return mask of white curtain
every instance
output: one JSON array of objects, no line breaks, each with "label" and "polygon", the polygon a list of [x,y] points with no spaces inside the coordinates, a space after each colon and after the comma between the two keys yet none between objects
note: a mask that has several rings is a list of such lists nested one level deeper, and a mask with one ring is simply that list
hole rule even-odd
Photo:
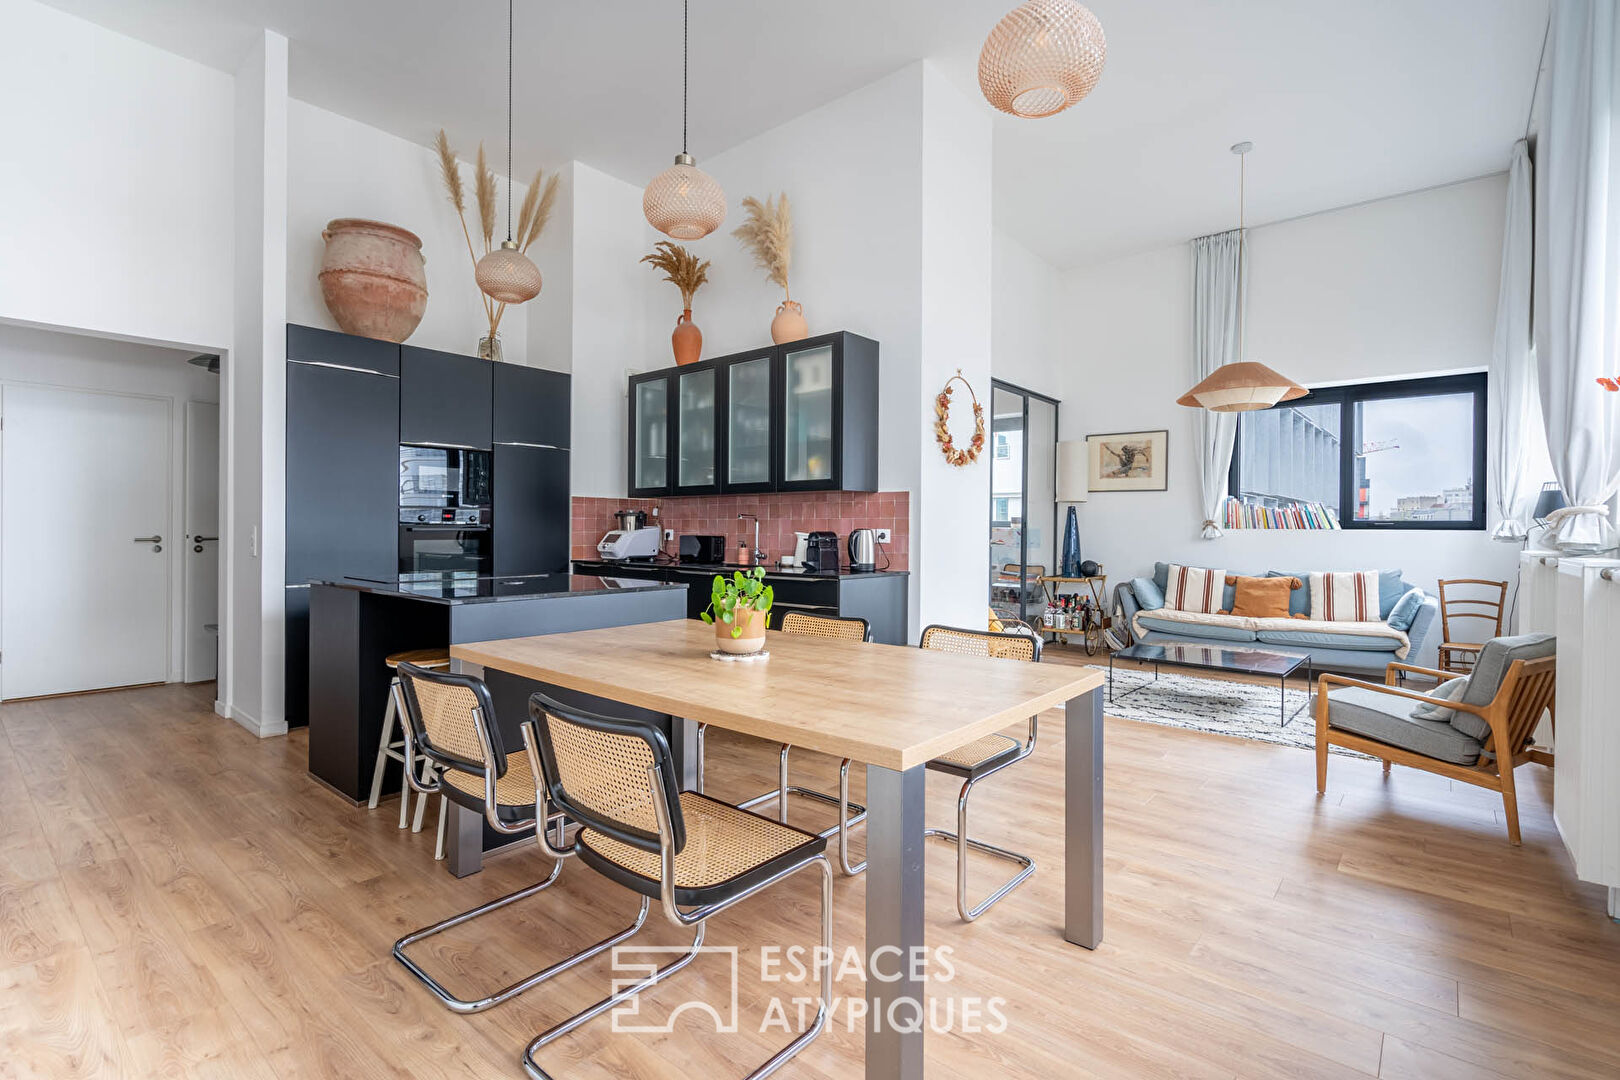
[{"label": "white curtain", "polygon": [[[1192,240],[1193,272],[1193,383],[1201,381],[1222,365],[1238,360],[1238,344],[1243,303],[1240,254],[1245,240],[1240,229]],[[1199,461],[1204,519],[1200,536],[1212,540],[1224,534],[1220,529],[1237,426],[1237,414],[1198,409]]]},{"label": "white curtain", "polygon": [[1489,399],[1494,417],[1497,438],[1489,458],[1500,520],[1492,539],[1516,543],[1526,536],[1525,514],[1530,490],[1530,440],[1542,437],[1538,427],[1537,376],[1532,328],[1533,204],[1533,175],[1526,140],[1515,143],[1511,158],[1494,348],[1489,371]]},{"label": "white curtain", "polygon": [[1555,514],[1551,543],[1569,553],[1591,552],[1611,547],[1613,531],[1606,506],[1620,487],[1620,395],[1600,388],[1597,377],[1616,375],[1620,308],[1620,206],[1615,186],[1620,180],[1612,127],[1620,98],[1616,6],[1613,0],[1555,0],[1549,36],[1544,118],[1537,143],[1535,210],[1535,286],[1534,319],[1539,385],[1551,460],[1570,507]]}]

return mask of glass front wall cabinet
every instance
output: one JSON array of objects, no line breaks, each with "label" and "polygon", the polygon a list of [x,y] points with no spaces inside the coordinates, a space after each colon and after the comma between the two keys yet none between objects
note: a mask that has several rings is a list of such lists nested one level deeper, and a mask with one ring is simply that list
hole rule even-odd
[{"label": "glass front wall cabinet", "polygon": [[835,414],[834,399],[834,349],[830,343],[809,348],[784,350],[784,407],[782,431],[782,480],[784,484],[813,485],[829,483],[834,477]]},{"label": "glass front wall cabinet", "polygon": [[677,399],[675,438],[677,448],[675,494],[702,494],[718,492],[719,435],[717,397],[717,369],[712,363],[682,367],[676,375]]},{"label": "glass front wall cabinet", "polygon": [[670,445],[669,405],[671,376],[668,372],[633,377],[630,386],[630,406],[631,454],[629,464],[629,495],[639,497],[668,494],[670,489],[669,449]]},{"label": "glass front wall cabinet", "polygon": [[765,352],[757,355],[724,363],[726,441],[723,486],[727,492],[768,491],[772,489],[772,353]]}]

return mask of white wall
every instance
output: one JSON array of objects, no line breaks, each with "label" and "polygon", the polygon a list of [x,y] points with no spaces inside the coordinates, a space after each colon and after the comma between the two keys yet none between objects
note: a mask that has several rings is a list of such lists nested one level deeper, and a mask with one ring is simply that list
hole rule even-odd
[{"label": "white wall", "polygon": [[[1080,510],[1082,555],[1101,561],[1114,583],[1151,571],[1154,560],[1221,566],[1228,570],[1402,568],[1407,579],[1430,589],[1439,577],[1515,578],[1518,547],[1489,541],[1489,532],[1401,531],[1379,532],[1230,531],[1220,540],[1202,541],[1193,411],[1173,404],[1192,382],[1190,335],[1190,252],[1184,244],[1070,272],[1064,280],[1065,324],[1073,329],[1063,369],[1062,439],[1077,439],[1093,433],[1169,428],[1170,464],[1166,493],[1093,493]],[[1482,369],[1489,360],[1494,323],[1506,179],[1494,176],[1252,230],[1248,355],[1307,385]]]},{"label": "white wall", "polygon": [[992,238],[992,333],[991,362],[993,377],[1056,398],[1062,389],[1063,367],[1059,361],[1069,343],[1059,321],[1059,304],[1064,294],[1062,273],[1001,229],[994,230]]},{"label": "white wall", "polygon": [[[192,353],[24,327],[0,326],[0,396],[5,384],[18,383],[155,397],[169,400],[171,421],[170,512],[163,534],[172,538],[184,534],[185,402],[219,402],[220,378],[186,362]],[[183,676],[184,642],[184,568],[190,545],[174,541],[164,547],[171,566],[169,680],[178,682]]]},{"label": "white wall", "polygon": [[[288,164],[287,273],[288,319],[294,323],[337,329],[322,299],[318,277],[325,247],[321,233],[328,221],[341,217],[371,218],[406,228],[422,238],[428,293],[426,312],[408,344],[471,355],[488,329],[462,229],[442,187],[439,159],[433,150],[301,101],[288,102]],[[556,275],[544,275],[542,294],[528,304],[508,308],[500,325],[504,359],[518,363],[530,362],[527,335],[531,312],[556,307]],[[469,225],[476,245],[482,245],[473,198],[473,167],[464,163],[462,170],[468,199]],[[468,160],[475,154],[478,140],[450,134],[451,145]],[[505,177],[498,179],[500,202],[496,233],[505,237]],[[521,183],[513,193],[514,214],[520,206],[527,189]]]},{"label": "white wall", "polygon": [[233,124],[232,77],[29,0],[0,0],[0,101],[6,102],[6,141],[13,149],[0,173],[0,320],[77,328],[146,341],[182,343],[220,352],[231,342],[232,186],[229,179]]}]

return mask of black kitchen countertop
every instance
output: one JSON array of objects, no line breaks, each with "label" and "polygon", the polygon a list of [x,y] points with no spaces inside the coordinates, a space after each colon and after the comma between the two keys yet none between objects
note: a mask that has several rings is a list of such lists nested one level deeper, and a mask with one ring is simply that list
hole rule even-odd
[{"label": "black kitchen countertop", "polygon": [[[678,563],[671,561],[628,560],[623,563],[603,560],[573,560],[577,572],[612,574],[615,568],[665,569],[729,575],[735,571],[750,569],[734,564],[708,564]],[[868,571],[854,571],[844,566],[837,570],[811,572],[801,568],[773,568],[767,565],[766,579],[829,580],[891,576],[908,576],[908,570],[883,569]]]},{"label": "black kitchen countertop", "polygon": [[457,572],[404,574],[392,579],[345,578],[319,581],[315,583],[377,594],[450,605],[538,599],[626,592],[684,589],[684,584],[656,582],[638,578],[620,578],[605,573],[601,576],[565,573],[484,577]]}]

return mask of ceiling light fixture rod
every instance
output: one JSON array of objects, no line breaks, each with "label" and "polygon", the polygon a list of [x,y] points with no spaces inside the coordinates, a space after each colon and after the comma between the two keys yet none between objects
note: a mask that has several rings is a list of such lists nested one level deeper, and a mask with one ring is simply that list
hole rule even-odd
[{"label": "ceiling light fixture rod", "polygon": [[508,74],[507,175],[507,241],[512,241],[511,220],[513,177],[512,157],[513,153],[512,123],[513,109],[513,38],[514,34],[513,7],[514,0],[509,0],[508,23]]},{"label": "ceiling light fixture rod", "polygon": [[683,0],[683,83],[682,106],[682,155],[688,155],[688,58],[689,16],[689,0]]},{"label": "ceiling light fixture rod", "polygon": [[1237,358],[1240,363],[1244,359],[1246,342],[1246,252],[1247,242],[1245,208],[1246,200],[1246,156],[1253,148],[1252,142],[1243,141],[1233,145],[1230,151],[1240,157],[1240,196],[1238,276],[1238,343]]}]

